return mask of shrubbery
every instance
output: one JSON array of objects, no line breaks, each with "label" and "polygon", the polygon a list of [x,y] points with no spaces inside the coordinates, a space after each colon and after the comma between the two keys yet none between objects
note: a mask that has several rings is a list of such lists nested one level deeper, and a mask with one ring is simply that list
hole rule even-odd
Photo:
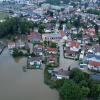
[{"label": "shrubbery", "polygon": [[28,55],[26,54],[25,54],[21,51],[15,48],[14,50],[13,48],[13,52],[12,56],[15,57],[20,57]]}]

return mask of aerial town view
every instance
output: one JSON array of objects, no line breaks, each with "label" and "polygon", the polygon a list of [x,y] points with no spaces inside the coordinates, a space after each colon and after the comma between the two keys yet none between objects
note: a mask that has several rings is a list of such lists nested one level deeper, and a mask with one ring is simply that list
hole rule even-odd
[{"label": "aerial town view", "polygon": [[100,0],[0,0],[0,100],[100,100]]}]

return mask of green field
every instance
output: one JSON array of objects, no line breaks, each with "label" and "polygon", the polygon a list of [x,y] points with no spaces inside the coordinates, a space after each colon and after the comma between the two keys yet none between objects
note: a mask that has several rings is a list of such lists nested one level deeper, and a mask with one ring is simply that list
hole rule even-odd
[{"label": "green field", "polygon": [[0,12],[0,20],[1,20],[9,16],[9,14],[5,12]]}]

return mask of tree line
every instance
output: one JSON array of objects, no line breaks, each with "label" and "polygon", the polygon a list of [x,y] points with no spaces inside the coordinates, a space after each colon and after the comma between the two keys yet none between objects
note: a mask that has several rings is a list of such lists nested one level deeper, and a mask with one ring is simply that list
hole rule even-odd
[{"label": "tree line", "polygon": [[14,18],[7,18],[4,22],[0,22],[0,37],[3,37],[9,35],[21,34],[25,34],[30,31],[31,28],[33,31],[34,27],[34,23],[31,21],[26,20],[28,19],[16,17]]},{"label": "tree line", "polygon": [[93,14],[100,15],[100,10],[93,9],[89,9],[88,8],[87,13]]},{"label": "tree line", "polygon": [[70,77],[69,80],[61,79],[63,80],[57,80],[55,84],[55,88],[57,88],[59,92],[60,96],[62,99],[63,100],[89,100],[87,99],[92,100],[100,100],[100,81],[91,79],[89,75],[87,73],[83,72],[79,69],[75,68],[76,69],[72,69],[69,76]]}]

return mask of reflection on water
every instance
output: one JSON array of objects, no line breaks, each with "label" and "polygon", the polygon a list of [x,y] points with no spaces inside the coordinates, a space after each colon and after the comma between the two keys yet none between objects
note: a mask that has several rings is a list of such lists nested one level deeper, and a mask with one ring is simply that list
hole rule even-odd
[{"label": "reflection on water", "polygon": [[45,85],[43,81],[44,79],[43,74],[43,70],[29,70],[25,72],[25,69],[23,73],[23,66],[27,65],[26,64],[26,60],[28,59],[24,58],[19,59],[17,58],[18,59],[13,59],[9,54],[7,50],[5,50],[1,56],[0,54],[0,100],[59,100],[58,92],[49,88],[49,87]]},{"label": "reflection on water", "polygon": [[23,72],[26,72],[28,69],[27,70],[26,66],[23,66],[22,68]]},{"label": "reflection on water", "polygon": [[22,58],[20,57],[16,57],[18,58],[13,58],[15,62],[15,63],[19,63]]}]

